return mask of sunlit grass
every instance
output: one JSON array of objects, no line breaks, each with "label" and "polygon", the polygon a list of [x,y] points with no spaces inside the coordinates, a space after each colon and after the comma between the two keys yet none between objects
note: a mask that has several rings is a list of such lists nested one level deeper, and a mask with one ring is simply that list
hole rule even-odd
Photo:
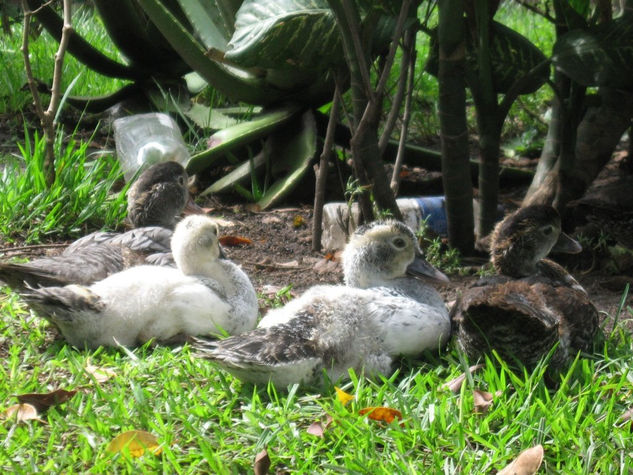
[{"label": "sunlit grass", "polygon": [[[344,407],[337,399],[332,385],[326,382],[321,388],[292,388],[256,387],[242,383],[192,355],[188,348],[140,348],[129,354],[118,350],[76,351],[60,341],[51,341],[51,332],[44,321],[32,316],[14,295],[7,292],[0,297],[0,351],[5,364],[0,365],[0,411],[17,402],[13,394],[82,388],[70,401],[51,409],[42,417],[49,423],[4,421],[0,425],[0,471],[47,472],[250,473],[256,453],[267,448],[274,470],[302,473],[491,473],[503,467],[524,449],[542,443],[546,455],[541,473],[629,473],[632,468],[631,423],[620,420],[631,401],[631,353],[633,346],[629,331],[619,327],[593,357],[578,358],[561,378],[558,389],[545,386],[542,366],[530,374],[514,371],[495,359],[486,361],[483,369],[473,374],[473,387],[466,382],[458,395],[441,388],[442,384],[463,373],[458,354],[452,351],[420,363],[406,363],[397,374],[376,383],[352,373],[352,380],[342,387],[356,398]],[[156,435],[164,451],[158,456],[147,453],[139,458],[105,452],[108,443],[120,433],[132,429],[144,430]],[[358,415],[359,408],[384,405],[402,411],[401,422],[388,425]],[[487,414],[473,413],[472,388],[499,393]],[[84,370],[88,363],[115,371],[116,377],[98,385]],[[330,413],[334,421],[322,438],[307,433],[308,426]]]},{"label": "sunlit grass", "polygon": [[89,156],[88,142],[79,141],[72,136],[65,138],[61,132],[56,136],[55,155],[56,180],[50,187],[46,184],[43,166],[44,160],[44,139],[36,134],[31,138],[25,132],[25,143],[19,145],[21,157],[9,156],[0,157],[0,234],[5,242],[15,238],[29,242],[36,242],[47,236],[67,237],[80,235],[97,227],[115,228],[125,215],[126,201],[124,191],[112,193],[113,184],[121,177],[118,164],[112,156]]}]

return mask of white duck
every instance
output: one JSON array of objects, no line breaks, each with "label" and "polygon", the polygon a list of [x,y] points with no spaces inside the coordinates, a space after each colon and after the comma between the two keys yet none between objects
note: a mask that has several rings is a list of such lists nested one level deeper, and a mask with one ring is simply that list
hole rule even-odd
[{"label": "white duck", "polygon": [[134,228],[126,233],[96,232],[79,239],[71,244],[61,255],[37,259],[28,263],[20,264],[8,262],[0,263],[0,279],[16,291],[24,290],[27,284],[32,287],[45,286],[60,286],[70,284],[90,284],[129,267],[142,264],[167,265],[174,265],[170,249],[170,242],[176,218],[184,210],[191,212],[202,212],[189,197],[187,186],[188,177],[183,167],[175,162],[164,162],[153,165],[145,170],[132,185],[128,191],[128,219]]},{"label": "white duck", "polygon": [[215,342],[194,339],[194,346],[202,357],[209,359],[244,381],[255,383],[273,382],[283,386],[294,383],[316,383],[326,370],[331,381],[347,377],[350,368],[370,374],[390,374],[395,359],[400,355],[415,356],[428,349],[439,349],[450,335],[450,320],[446,307],[439,294],[431,287],[409,276],[425,275],[444,281],[448,279],[424,260],[414,234],[406,225],[396,221],[381,221],[360,227],[351,238],[343,254],[343,261],[346,286],[316,286],[282,308],[269,312],[256,329],[238,336]]},{"label": "white duck", "polygon": [[157,266],[137,266],[115,274],[90,286],[71,285],[26,290],[20,294],[38,314],[55,324],[69,343],[74,346],[94,348],[103,345],[122,345],[130,347],[154,339],[160,342],[184,336],[221,333],[236,334],[253,329],[256,325],[258,306],[256,293],[248,277],[236,264],[222,258],[217,234],[218,228],[213,219],[203,215],[190,215],[177,224],[171,244],[177,268]]}]

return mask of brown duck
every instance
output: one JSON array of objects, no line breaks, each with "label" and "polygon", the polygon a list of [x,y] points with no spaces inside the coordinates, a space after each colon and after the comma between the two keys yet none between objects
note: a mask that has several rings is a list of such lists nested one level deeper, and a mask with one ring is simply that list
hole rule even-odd
[{"label": "brown duck", "polygon": [[493,349],[505,360],[518,362],[532,369],[558,343],[551,360],[552,367],[560,367],[579,352],[589,350],[598,327],[598,312],[579,283],[561,266],[545,258],[550,251],[576,253],[581,251],[580,244],[562,232],[560,216],[554,208],[542,204],[519,209],[505,218],[494,230],[491,242],[491,260],[497,276],[482,279],[471,288],[466,290],[455,306],[452,317],[458,345],[473,359]]},{"label": "brown duck", "polygon": [[128,190],[128,220],[134,228],[124,233],[98,232],[86,236],[74,242],[60,255],[38,259],[25,264],[9,263],[0,263],[0,279],[16,291],[24,290],[27,285],[32,287],[49,286],[61,286],[73,283],[87,285],[103,279],[111,274],[136,265],[145,264],[173,266],[170,243],[176,218],[186,209],[192,213],[200,209],[190,200],[187,186],[188,178],[187,173],[181,165],[175,162],[164,162],[153,165],[145,170]]}]

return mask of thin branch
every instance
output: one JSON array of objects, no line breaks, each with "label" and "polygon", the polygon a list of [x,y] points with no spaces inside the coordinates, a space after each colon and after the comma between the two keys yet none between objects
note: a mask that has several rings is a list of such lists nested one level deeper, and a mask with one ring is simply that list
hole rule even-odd
[{"label": "thin branch", "polygon": [[370,79],[366,56],[361,43],[360,26],[360,19],[354,2],[347,0],[341,0],[342,7],[348,30],[352,33],[350,38],[359,68],[362,81],[366,96],[369,100],[373,99],[373,92]]},{"label": "thin branch", "polygon": [[505,95],[498,108],[498,118],[503,124],[512,104],[518,96],[522,88],[529,84],[538,73],[544,68],[548,68],[550,64],[550,59],[545,59],[534,67],[525,75],[513,83]]},{"label": "thin branch", "polygon": [[379,139],[379,151],[382,158],[394,128],[397,119],[399,115],[406,87],[407,75],[403,73],[406,71],[410,61],[410,49],[403,45],[403,51],[401,59],[400,68],[401,73],[398,79],[396,91],[392,98],[392,104],[385,123],[382,134]]},{"label": "thin branch", "polygon": [[404,45],[405,51],[409,51],[408,58],[409,58],[408,69],[403,70],[407,71],[408,81],[408,87],[405,102],[405,107],[402,121],[402,125],[398,149],[390,186],[395,196],[397,196],[400,182],[400,173],[404,160],[405,148],[408,132],[408,126],[410,121],[411,113],[412,99],[415,80],[415,64],[416,60],[415,35],[415,31],[408,31],[405,35]]},{"label": "thin branch", "polygon": [[33,75],[32,70],[29,52],[29,41],[32,12],[29,8],[26,0],[22,0],[22,6],[24,15],[23,22],[23,33],[21,49],[23,56],[28,86],[33,97],[33,103],[37,115],[40,119],[44,116],[44,112],[41,101],[37,85]]},{"label": "thin branch", "polygon": [[332,155],[336,126],[340,110],[341,98],[337,80],[332,103],[323,148],[320,158],[316,180],[314,208],[313,214],[312,247],[313,251],[320,251],[321,247],[322,225],[323,209],[325,198],[325,191],[327,179],[328,165]]},{"label": "thin branch", "polygon": [[61,83],[63,72],[63,66],[65,53],[67,49],[70,37],[73,30],[72,23],[72,0],[63,0],[63,27],[58,49],[55,55],[53,78],[50,102],[46,114],[50,119],[52,125],[61,100]]}]

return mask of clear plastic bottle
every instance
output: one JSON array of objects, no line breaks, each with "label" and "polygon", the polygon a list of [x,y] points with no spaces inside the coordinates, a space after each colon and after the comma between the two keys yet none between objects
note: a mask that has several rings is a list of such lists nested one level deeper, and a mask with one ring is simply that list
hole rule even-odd
[{"label": "clear plastic bottle", "polygon": [[145,166],[164,161],[175,161],[185,166],[189,158],[189,154],[178,126],[174,120],[168,115],[163,113],[149,113],[133,115],[117,119],[113,123],[117,155],[121,167],[123,171],[125,180],[129,181]]}]

